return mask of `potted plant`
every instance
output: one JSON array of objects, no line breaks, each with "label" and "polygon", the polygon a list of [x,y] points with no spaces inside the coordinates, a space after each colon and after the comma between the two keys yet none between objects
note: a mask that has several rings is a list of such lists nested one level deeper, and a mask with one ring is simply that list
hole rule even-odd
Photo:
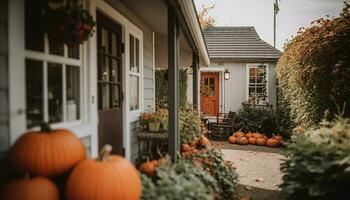
[{"label": "potted plant", "polygon": [[88,39],[92,35],[95,22],[93,18],[90,14],[88,10],[84,9],[83,6],[78,3],[78,1],[69,1],[65,3],[61,2],[62,1],[47,0],[46,4],[42,10],[42,14],[44,22],[44,28],[46,33],[48,34],[49,38],[57,42],[66,44],[70,47],[78,46]]},{"label": "potted plant", "polygon": [[148,130],[151,132],[159,132],[161,124],[161,118],[159,114],[160,113],[154,112],[150,113],[149,113]]},{"label": "potted plant", "polygon": [[148,125],[150,117],[150,113],[141,113],[141,114],[139,118],[140,128],[143,130],[148,130]]}]

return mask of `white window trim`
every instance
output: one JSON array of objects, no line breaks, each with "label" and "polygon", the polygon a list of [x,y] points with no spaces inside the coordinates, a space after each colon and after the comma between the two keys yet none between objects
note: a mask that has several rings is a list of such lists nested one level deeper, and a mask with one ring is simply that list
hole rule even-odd
[{"label": "white window trim", "polygon": [[259,66],[260,65],[265,65],[266,67],[266,90],[267,98],[266,102],[269,103],[270,99],[269,88],[269,64],[263,63],[247,63],[246,66],[246,85],[245,83],[246,91],[246,98],[245,98],[247,102],[249,99],[249,69],[251,68],[255,68]]},{"label": "white window trim", "polygon": [[[131,22],[118,11],[116,10],[103,0],[90,1],[89,7],[90,13],[96,20],[96,11],[100,12],[112,19],[116,23],[122,26],[123,43],[125,44],[125,52],[123,55],[123,90],[124,94],[123,109],[123,145],[125,149],[125,156],[127,159],[131,159],[130,123],[138,120],[140,113],[143,109],[143,32],[135,25]],[[97,38],[95,33],[89,41],[89,66],[90,74],[90,93],[91,97],[90,112],[92,124],[92,156],[97,156],[98,152],[98,110],[96,105],[98,96],[97,93],[97,79],[96,75],[97,71]],[[130,67],[129,58],[129,37],[126,37],[131,33],[140,40],[140,82],[139,80],[140,87],[140,109],[135,111],[130,111],[129,106],[129,71]]]}]

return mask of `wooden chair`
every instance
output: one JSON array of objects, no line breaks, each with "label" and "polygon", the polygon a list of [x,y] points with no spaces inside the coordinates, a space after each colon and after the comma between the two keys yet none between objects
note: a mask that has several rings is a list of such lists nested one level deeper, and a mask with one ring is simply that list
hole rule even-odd
[{"label": "wooden chair", "polygon": [[229,135],[230,135],[232,130],[233,130],[233,124],[234,118],[236,113],[231,111],[228,113],[219,113],[217,116],[217,123],[211,125],[211,128],[210,128],[213,139],[224,140],[226,140]]}]

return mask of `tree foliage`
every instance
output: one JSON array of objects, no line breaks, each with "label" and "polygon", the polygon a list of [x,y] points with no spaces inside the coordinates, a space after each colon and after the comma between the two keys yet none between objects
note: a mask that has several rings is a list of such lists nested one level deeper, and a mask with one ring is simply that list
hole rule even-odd
[{"label": "tree foliage", "polygon": [[340,15],[332,19],[319,19],[312,22],[312,26],[308,28],[301,28],[296,37],[286,44],[284,54],[280,59],[277,66],[277,74],[279,82],[279,88],[282,94],[281,97],[290,111],[290,118],[298,125],[306,127],[317,126],[322,119],[324,111],[329,109],[331,118],[337,113],[337,109],[333,99],[341,105],[346,102],[345,116],[350,116],[350,16],[350,5],[345,3],[344,8]]},{"label": "tree foliage", "polygon": [[214,9],[215,5],[214,3],[213,5],[209,6],[202,5],[198,12],[198,16],[201,27],[203,30],[210,27],[214,26],[215,24],[216,19],[210,14],[210,11]]}]

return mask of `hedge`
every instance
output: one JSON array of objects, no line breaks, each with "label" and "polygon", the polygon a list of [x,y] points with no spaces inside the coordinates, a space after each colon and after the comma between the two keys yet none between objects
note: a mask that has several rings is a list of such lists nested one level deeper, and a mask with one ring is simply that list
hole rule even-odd
[{"label": "hedge", "polygon": [[[155,72],[155,78],[156,98],[156,102],[157,106],[164,107],[168,102],[168,86],[167,73],[167,69],[157,69]],[[180,69],[179,72],[179,98],[180,104],[181,106],[185,106],[187,102],[187,69]]]},{"label": "hedge", "polygon": [[290,109],[290,118],[298,125],[305,127],[316,127],[323,118],[323,114],[327,108],[330,112],[329,119],[338,113],[335,101],[342,107],[346,103],[346,107],[344,111],[344,116],[350,116],[350,32],[350,8],[349,4],[345,3],[343,11],[338,17],[331,19],[320,19],[313,22],[311,27],[305,29],[301,29],[295,37],[285,45],[284,52],[277,65],[277,74],[279,82],[279,88],[282,94],[280,101],[284,101],[286,106]]}]

